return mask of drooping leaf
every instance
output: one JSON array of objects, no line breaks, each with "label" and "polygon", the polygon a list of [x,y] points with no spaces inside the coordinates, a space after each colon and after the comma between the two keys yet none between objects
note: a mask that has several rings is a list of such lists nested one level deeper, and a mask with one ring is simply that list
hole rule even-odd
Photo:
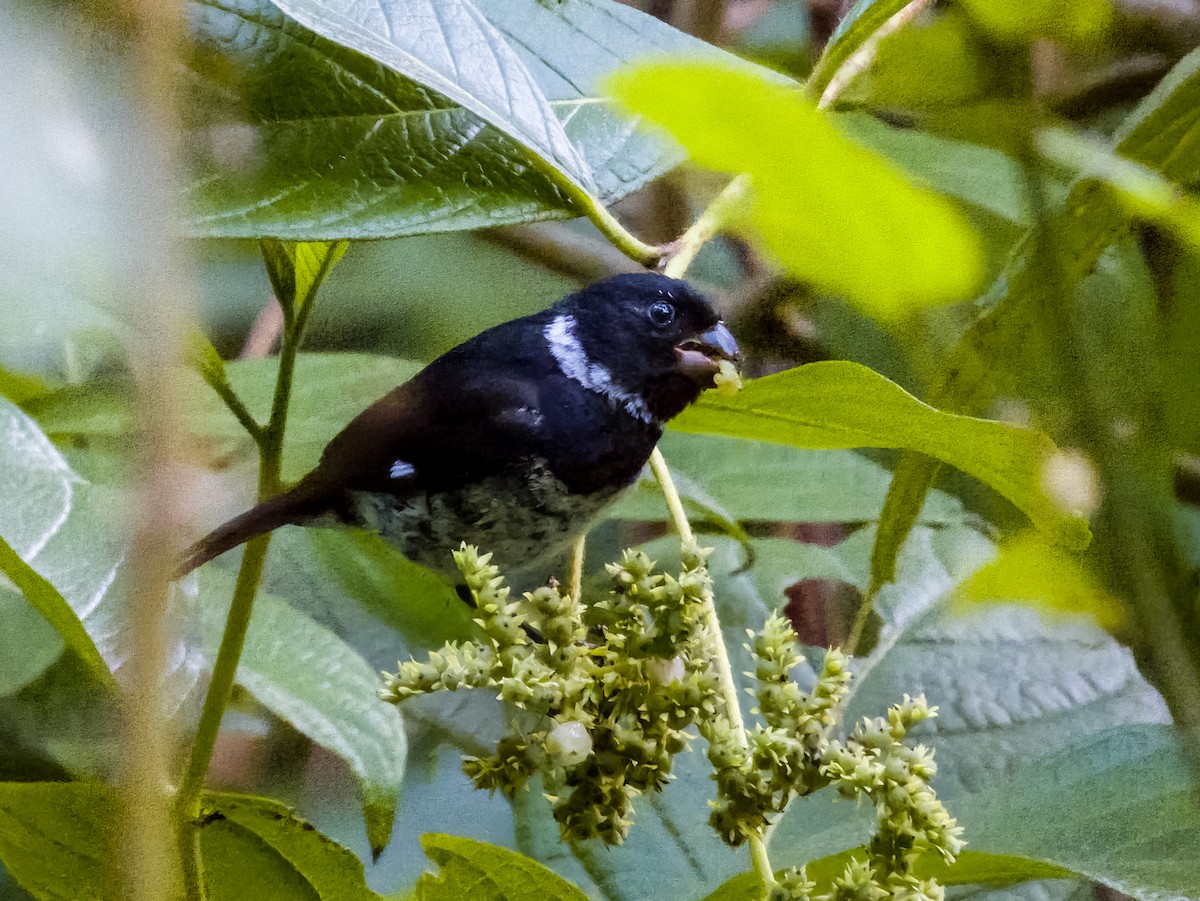
[{"label": "drooping leaf", "polygon": [[613,76],[608,83],[615,98],[665,128],[687,148],[694,162],[719,171],[750,174],[754,189],[745,224],[773,256],[794,275],[846,296],[878,317],[896,317],[910,307],[962,300],[972,294],[982,274],[982,247],[964,217],[946,200],[914,184],[889,163],[850,139],[798,90],[744,69],[712,63],[674,61],[647,63]]},{"label": "drooping leaf", "polygon": [[62,653],[64,642],[59,633],[22,593],[0,585],[0,621],[5,624],[0,633],[0,697],[12,695],[43,674]]},{"label": "drooping leaf", "polygon": [[1042,493],[1042,468],[1055,450],[1051,441],[1038,432],[998,422],[946,414],[929,407],[869,369],[846,361],[811,364],[750,382],[734,396],[708,395],[674,421],[672,427],[682,431],[715,433],[815,448],[884,447],[910,449],[946,462],[986,482],[1026,513],[1037,526],[1070,546],[1081,546],[1089,539],[1086,523],[1062,510]]},{"label": "drooping leaf", "polygon": [[[259,702],[318,744],[343,757],[360,783],[368,836],[373,852],[381,851],[390,836],[406,755],[406,738],[398,708],[377,700],[378,674],[345,642],[270,594],[259,593],[238,667],[237,683],[251,693]],[[199,574],[201,590],[197,605],[207,650],[214,655],[219,646],[233,579],[211,566]]]},{"label": "drooping leaf", "polygon": [[[437,88],[438,72],[404,75],[373,57],[313,33],[264,0],[203,0],[190,6],[196,50],[191,61],[200,108],[210,110],[194,135],[198,171],[192,185],[193,229],[204,235],[314,239],[389,237],[577,215],[581,212],[546,167],[532,165],[530,146]],[[581,0],[567,4],[524,3],[519,0],[485,0],[474,5],[474,16],[464,13],[470,4],[459,2],[452,9],[479,33],[491,35],[510,72],[525,73],[529,95],[544,98],[528,112],[535,118],[551,110],[546,136],[565,132],[578,171],[591,174],[596,198],[605,205],[615,202],[679,162],[679,150],[614,112],[596,89],[596,80],[628,57],[662,52],[721,53],[652,17],[610,0]],[[416,22],[407,6],[391,1],[360,10],[363,20],[401,17]],[[491,90],[486,70],[477,68],[462,79],[461,90]],[[415,48],[416,58],[449,52],[433,40]],[[465,36],[447,18],[445,32],[457,40]]]},{"label": "drooping leaf", "polygon": [[428,857],[440,867],[440,875],[426,874],[417,885],[416,898],[420,901],[458,901],[468,896],[477,901],[525,901],[532,898],[544,898],[550,901],[588,901],[584,893],[536,861],[518,853],[498,846],[447,835],[427,834],[421,840]]}]

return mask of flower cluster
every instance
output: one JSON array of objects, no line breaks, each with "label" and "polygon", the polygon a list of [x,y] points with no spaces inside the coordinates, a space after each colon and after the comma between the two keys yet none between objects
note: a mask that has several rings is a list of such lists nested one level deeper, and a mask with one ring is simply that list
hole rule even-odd
[{"label": "flower cluster", "polygon": [[476,602],[483,643],[450,643],[424,661],[402,662],[396,674],[386,675],[381,697],[395,703],[417,694],[470,687],[490,688],[520,712],[513,732],[500,741],[493,756],[466,758],[463,769],[478,787],[513,795],[539,772],[564,839],[600,838],[609,843],[621,843],[632,824],[632,799],[642,792],[661,789],[669,779],[674,755],[687,746],[687,729],[699,718],[714,713],[715,684],[697,642],[703,601],[710,591],[704,550],[684,548],[683,569],[677,578],[658,572],[644,552],[626,551],[621,562],[607,567],[615,585],[609,597],[585,610],[579,599],[551,584],[514,601],[491,557],[465,545],[454,556]]},{"label": "flower cluster", "polygon": [[923,695],[914,699],[905,694],[903,701],[889,709],[886,718],[862,719],[845,742],[833,741],[826,751],[822,771],[841,794],[848,797],[869,799],[876,806],[878,826],[864,859],[856,859],[836,882],[829,901],[880,901],[886,897],[902,901],[942,901],[944,892],[935,880],[919,880],[912,871],[920,853],[934,851],[951,863],[963,846],[962,832],[929,785],[936,772],[932,749],[920,744],[910,746],[904,743],[908,732],[920,721],[936,716],[936,708],[928,705]]},{"label": "flower cluster", "polygon": [[417,694],[471,687],[492,690],[515,711],[511,733],[499,741],[494,754],[464,759],[464,770],[478,787],[513,795],[539,775],[564,839],[622,842],[632,824],[632,801],[638,794],[663,788],[671,777],[674,756],[686,747],[693,725],[706,740],[717,791],[709,821],[728,845],[761,840],[767,825],[794,799],[828,786],[849,797],[870,799],[878,813],[878,828],[864,855],[856,856],[826,894],[818,894],[802,869],[784,874],[771,886],[770,901],[942,901],[941,887],[912,875],[917,856],[932,849],[951,861],[962,847],[961,831],[929,786],[935,769],[930,748],[904,744],[911,727],[937,713],[922,698],[907,697],[883,718],[862,720],[845,741],[835,738],[851,679],[848,657],[836,650],[827,651],[813,689],[804,693],[790,675],[803,660],[790,621],[773,614],[747,646],[754,658],[753,689],[760,723],[744,728],[716,623],[705,550],[685,544],[678,577],[659,572],[644,552],[628,551],[608,569],[614,587],[605,599],[587,606],[554,583],[515,600],[489,556],[465,545],[454,556],[477,605],[481,641],[448,644],[422,661],[407,661],[386,678],[380,696],[396,704]]},{"label": "flower cluster", "polygon": [[780,813],[795,796],[807,794],[827,783],[820,770],[820,758],[829,744],[828,735],[837,722],[850,677],[847,658],[836,649],[826,652],[822,671],[811,693],[804,694],[789,673],[804,660],[797,650],[797,638],[787,618],[772,614],[759,633],[751,633],[752,644],[748,646],[756,660],[754,691],[763,723],[741,731],[725,716],[701,723],[700,728],[709,745],[709,757],[719,791],[709,821],[727,843],[736,846],[763,829],[771,815]]}]

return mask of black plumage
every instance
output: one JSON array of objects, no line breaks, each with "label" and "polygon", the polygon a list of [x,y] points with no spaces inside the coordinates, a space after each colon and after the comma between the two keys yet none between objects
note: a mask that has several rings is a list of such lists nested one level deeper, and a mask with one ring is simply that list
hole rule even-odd
[{"label": "black plumage", "polygon": [[667,423],[711,385],[721,359],[737,359],[737,346],[709,303],[683,282],[648,273],[609,278],[564,299],[540,313],[501,324],[452,349],[356,417],[326,448],[318,466],[291,489],[224,524],[191,548],[180,570],[183,574],[251,538],[285,524],[358,526],[379,532],[412,560],[442,571],[452,570],[451,550],[464,540],[494,553],[501,566],[524,567],[556,552],[586,528],[602,508],[635,481]]}]

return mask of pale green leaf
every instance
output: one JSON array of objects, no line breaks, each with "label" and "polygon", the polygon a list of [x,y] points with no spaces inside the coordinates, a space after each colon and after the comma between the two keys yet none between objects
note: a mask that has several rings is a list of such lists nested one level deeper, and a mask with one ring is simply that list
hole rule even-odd
[{"label": "pale green leaf", "polygon": [[754,191],[744,224],[777,260],[794,275],[847,297],[878,317],[895,317],[914,306],[951,302],[971,296],[982,275],[982,247],[964,217],[948,201],[912,182],[892,165],[845,136],[828,115],[817,110],[798,90],[744,69],[699,62],[650,62],[612,77],[608,85],[619,101],[665,128],[686,147],[694,161],[713,170],[751,175]]},{"label": "pale green leaf", "polygon": [[[239,663],[236,681],[275,714],[320,745],[342,757],[360,782],[369,842],[377,854],[389,839],[406,758],[406,737],[398,709],[377,699],[378,674],[343,640],[270,594],[259,592]],[[198,604],[205,646],[213,655],[220,642],[233,580],[219,569],[208,567],[199,573],[201,592]]]}]

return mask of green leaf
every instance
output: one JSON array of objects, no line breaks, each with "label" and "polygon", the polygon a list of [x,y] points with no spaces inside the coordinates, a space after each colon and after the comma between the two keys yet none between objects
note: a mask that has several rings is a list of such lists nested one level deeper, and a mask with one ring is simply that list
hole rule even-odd
[{"label": "green leaf", "polygon": [[[259,593],[238,667],[237,682],[261,703],[312,740],[342,757],[360,782],[369,842],[376,855],[386,844],[390,836],[406,755],[406,737],[398,709],[377,699],[379,681],[376,672],[345,642],[271,594]],[[199,608],[205,646],[211,656],[219,646],[233,579],[221,571],[209,567],[199,574],[201,589]]]},{"label": "green leaf", "polygon": [[0,620],[5,626],[0,632],[0,698],[12,695],[43,674],[62,653],[64,642],[59,633],[35,607],[22,594],[0,585]]},{"label": "green leaf", "polygon": [[363,865],[350,851],[327,838],[283,804],[270,799],[223,793],[209,792],[204,795],[202,815],[194,827],[198,835],[205,886],[214,901],[252,898],[266,901],[298,898],[368,900],[380,898],[365,885]]},{"label": "green leaf", "polygon": [[608,82],[613,94],[627,106],[663,126],[686,147],[696,163],[719,171],[750,174],[755,189],[746,224],[770,253],[794,275],[847,297],[878,317],[896,317],[912,306],[952,302],[970,296],[982,275],[982,247],[964,217],[946,200],[914,184],[893,166],[845,136],[832,121],[794,89],[744,69],[699,62],[650,62],[612,77]]},{"label": "green leaf", "polygon": [[[933,784],[953,815],[963,820],[970,849],[998,855],[1026,857],[1092,876],[1071,855],[1104,848],[1080,833],[1061,845],[1063,854],[1029,853],[1038,843],[1019,844],[986,840],[985,817],[969,816],[976,797],[1009,797],[1021,810],[1021,828],[1039,836],[1052,833],[1063,819],[1085,809],[1095,822],[1115,822],[1101,808],[1119,809],[1142,791],[1134,779],[1091,794],[1078,789],[1051,797],[1040,788],[1023,789],[1040,767],[1039,760],[1061,752],[1064,760],[1111,728],[1136,732],[1140,725],[1164,723],[1169,717],[1160,696],[1141,678],[1130,652],[1084,619],[1050,620],[1023,606],[988,606],[957,616],[952,603],[956,587],[995,555],[992,544],[964,528],[935,530],[918,527],[902,550],[895,583],[881,590],[877,608],[884,622],[875,652],[857,663],[858,673],[847,708],[847,722],[881,713],[901,692],[922,692],[941,712],[919,738],[936,749],[939,772]],[[793,803],[771,837],[772,863],[779,867],[797,865],[861,845],[870,825],[870,811],[860,815],[823,793]],[[1070,781],[1066,765],[1049,769],[1057,780]],[[1187,770],[1181,765],[1173,777],[1186,784]],[[1113,862],[1106,871],[1116,875],[1121,869]],[[1127,772],[1143,773],[1139,764]],[[1081,809],[1079,797],[1090,798]]]},{"label": "green leaf", "polygon": [[815,448],[880,447],[913,450],[949,463],[988,484],[1019,507],[1040,528],[1072,547],[1084,546],[1089,538],[1085,522],[1063,511],[1044,495],[1041,486],[1042,467],[1055,451],[1053,443],[1039,432],[998,422],[943,413],[925,405],[893,383],[862,366],[844,361],[811,364],[750,382],[734,396],[708,395],[674,421],[671,427],[682,431],[715,433]]},{"label": "green leaf", "polygon": [[1101,39],[1112,25],[1113,11],[1109,0],[963,0],[963,5],[977,22],[999,40],[1023,42],[1038,38],[1051,38],[1074,44],[1091,44]]},{"label": "green leaf", "polygon": [[298,313],[312,301],[330,271],[344,255],[349,246],[347,241],[326,242],[299,242],[265,238],[261,243],[266,268],[276,297],[285,309]]},{"label": "green leaf", "polygon": [[[222,901],[251,898],[263,901],[291,901],[298,898],[374,901],[380,897],[366,887],[362,864],[352,853],[323,836],[285,806],[268,799],[221,793],[206,793],[202,817],[193,825],[200,854],[200,867],[207,899]],[[40,901],[77,901],[82,898],[118,900],[115,862],[122,853],[118,831],[120,795],[107,786],[96,783],[0,783],[0,860],[18,883]]]},{"label": "green leaf", "polygon": [[[685,477],[680,487],[686,502],[688,498],[687,482],[695,486],[735,520],[812,523],[831,522],[868,522],[877,519],[891,478],[887,468],[859,454],[841,450],[817,450],[711,434],[688,434],[668,430],[659,446],[674,475]],[[653,477],[647,474],[605,515],[621,519],[666,520],[665,503]],[[933,493],[919,516],[925,523],[961,521],[961,504],[947,493]]]},{"label": "green leaf", "polygon": [[92,783],[0,783],[0,860],[16,881],[40,901],[77,901],[82,898],[97,899],[116,899],[111,880],[116,840],[115,795],[108,787]]},{"label": "green leaf", "polygon": [[[192,4],[195,82],[209,119],[193,135],[198,164],[191,191],[193,229],[203,235],[312,239],[389,237],[577,215],[580,211],[547,169],[533,166],[527,145],[446,95],[428,90],[442,76],[422,70],[411,79],[368,56],[312,33],[264,0],[205,0]],[[532,81],[528,92],[546,97],[530,114],[554,113],[549,129],[563,131],[579,155],[578,169],[592,174],[596,199],[607,205],[620,199],[680,162],[678,149],[615,113],[594,88],[599,78],[628,56],[673,52],[714,55],[720,52],[637,10],[610,0],[574,0],[569,4],[484,0],[475,4],[478,28],[496,38],[495,49],[511,62],[514,53]],[[480,54],[472,61],[463,86],[489,80]],[[405,15],[404,5],[389,1],[370,10],[379,17]],[[442,48],[430,40],[418,53],[438,54]]]},{"label": "green leaf", "polygon": [[441,868],[441,875],[426,874],[418,883],[415,896],[419,901],[457,901],[469,897],[475,901],[525,901],[536,898],[543,898],[549,901],[586,901],[588,896],[541,864],[521,854],[498,846],[447,835],[428,834],[422,837],[422,844],[429,858]]},{"label": "green leaf", "polygon": [[908,4],[911,0],[857,0],[842,18],[826,45],[806,85],[807,91],[814,100],[819,99],[842,65],[873,37],[880,27]]},{"label": "green leaf", "polygon": [[306,28],[340,45],[351,48],[462,106],[518,143],[585,191],[593,188],[592,173],[554,114],[540,86],[512,47],[470,0],[422,0],[406,3],[380,2],[367,6],[336,0],[274,0],[275,5]]},{"label": "green leaf", "polygon": [[[1135,898],[1200,897],[1200,811],[1190,766],[1175,728],[1163,724],[1112,728],[1060,753],[1018,767],[1001,784],[957,804],[957,813],[975,850],[1021,856],[1069,869]],[[1036,811],[1053,811],[1053,816],[1035,815]]]},{"label": "green leaf", "polygon": [[[72,651],[77,654],[95,680],[101,684],[115,689],[116,685],[107,665],[75,612],[59,592],[15,551],[4,539],[0,537],[0,572],[7,576],[31,604],[53,627]],[[35,628],[30,635],[17,631],[26,640],[36,641],[37,632]],[[8,623],[6,628],[12,629],[15,623]]]},{"label": "green leaf", "polygon": [[[6,507],[0,533],[15,556],[5,554],[3,569],[58,630],[98,683],[111,686],[113,678],[102,674],[102,669],[120,675],[116,663],[121,660],[126,601],[120,582],[125,569],[125,536],[119,527],[114,528],[114,512],[123,509],[121,498],[114,492],[89,484],[77,476],[34,421],[6,401],[0,400],[0,495]],[[189,692],[196,681],[196,657],[179,642],[171,646],[171,672],[162,687],[165,695],[177,701]]]}]

